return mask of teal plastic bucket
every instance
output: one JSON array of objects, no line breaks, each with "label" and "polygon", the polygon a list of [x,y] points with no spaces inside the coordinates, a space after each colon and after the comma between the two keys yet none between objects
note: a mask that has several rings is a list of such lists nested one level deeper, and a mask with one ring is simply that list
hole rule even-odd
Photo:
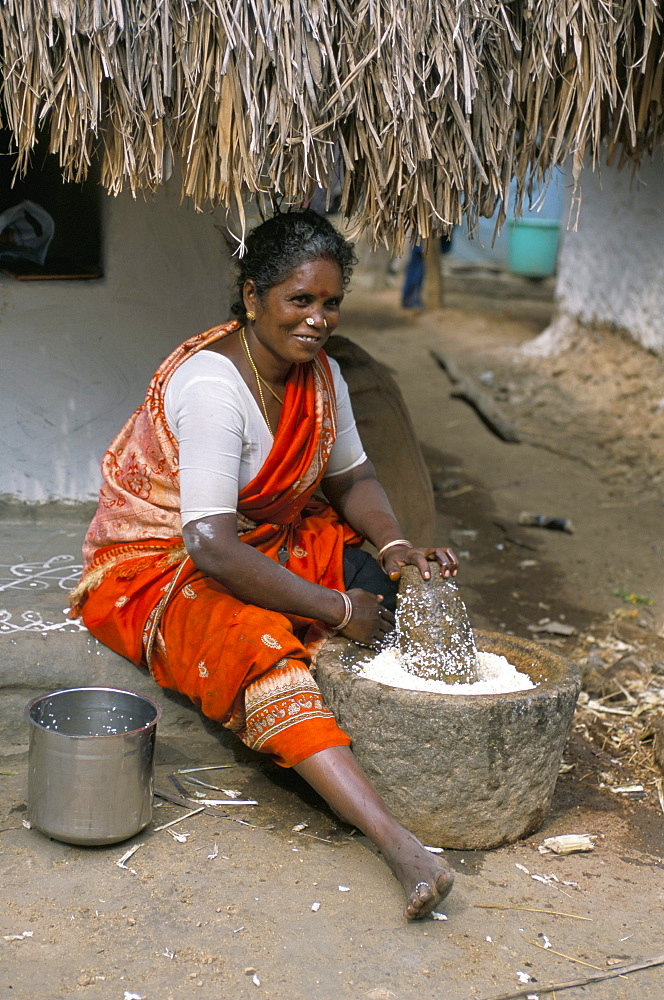
[{"label": "teal plastic bucket", "polygon": [[555,274],[560,234],[560,225],[558,221],[549,219],[524,218],[510,221],[509,226],[508,269],[510,273],[531,277],[547,277]]}]

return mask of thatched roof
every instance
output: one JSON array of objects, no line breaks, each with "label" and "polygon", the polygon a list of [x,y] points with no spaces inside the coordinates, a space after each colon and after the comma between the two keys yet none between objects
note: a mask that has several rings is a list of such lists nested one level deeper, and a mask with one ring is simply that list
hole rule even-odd
[{"label": "thatched roof", "polygon": [[298,204],[332,176],[336,157],[344,166],[341,210],[375,238],[398,244],[408,230],[425,234],[475,214],[491,215],[516,174],[520,192],[572,156],[576,175],[586,157],[637,160],[661,142],[663,50],[658,0],[238,0],[0,0],[1,89],[0,116],[14,134],[20,167],[28,162],[39,128],[44,128],[67,178],[83,178],[96,148],[102,155],[102,181],[108,191],[154,189],[170,175],[174,161],[181,162],[184,193],[199,207],[222,203],[239,210],[248,197],[266,195]]}]

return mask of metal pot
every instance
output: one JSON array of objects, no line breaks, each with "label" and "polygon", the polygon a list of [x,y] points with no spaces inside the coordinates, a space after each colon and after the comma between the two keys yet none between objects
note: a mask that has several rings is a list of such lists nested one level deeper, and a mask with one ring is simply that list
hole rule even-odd
[{"label": "metal pot", "polygon": [[26,706],[25,715],[30,727],[28,790],[28,816],[33,826],[52,838],[69,843],[84,845],[110,844],[130,838],[146,826],[152,818],[154,751],[157,724],[162,709],[149,698],[135,692],[110,688],[91,687],[62,690],[37,697]]}]

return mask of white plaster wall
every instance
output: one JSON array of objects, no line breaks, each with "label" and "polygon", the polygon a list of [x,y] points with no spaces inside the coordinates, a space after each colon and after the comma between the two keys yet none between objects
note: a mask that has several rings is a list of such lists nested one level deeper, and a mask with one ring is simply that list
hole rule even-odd
[{"label": "white plaster wall", "polygon": [[625,330],[645,348],[664,354],[664,177],[664,160],[660,154],[656,158],[644,160],[638,177],[633,180],[629,166],[621,171],[604,166],[599,176],[588,168],[582,174],[582,203],[577,232],[564,232],[559,257],[556,295],[561,311],[587,324],[595,323],[612,324]]},{"label": "white plaster wall", "polygon": [[231,269],[226,245],[214,214],[200,214],[179,203],[179,187],[172,184],[146,200],[133,200],[129,194],[104,200],[104,278],[90,281],[20,281],[0,275],[0,427],[0,495],[31,502],[51,500],[77,501],[95,499],[100,484],[99,463],[108,444],[135,407],[142,401],[147,383],[161,360],[182,340],[227,318]]}]

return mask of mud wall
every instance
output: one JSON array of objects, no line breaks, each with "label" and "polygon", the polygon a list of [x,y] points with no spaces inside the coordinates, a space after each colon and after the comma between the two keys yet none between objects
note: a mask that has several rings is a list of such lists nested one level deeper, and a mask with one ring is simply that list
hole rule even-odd
[{"label": "mud wall", "polygon": [[0,274],[0,340],[2,344],[2,391],[0,395],[0,498],[36,502],[51,500],[79,501],[95,499],[99,486],[99,464],[104,450],[125,419],[142,400],[148,380],[159,362],[182,340],[228,317],[230,263],[227,248],[214,215],[197,213],[180,203],[177,185],[164,187],[156,197],[134,201],[130,195],[103,199],[104,278],[84,281],[20,281]]},{"label": "mud wall", "polygon": [[558,263],[558,277],[556,294],[561,312],[585,324],[611,324],[626,331],[645,348],[664,354],[664,188],[661,183],[664,159],[661,155],[654,159],[644,161],[639,176],[633,179],[629,168],[621,170],[604,166],[599,175],[589,169],[584,170],[581,184],[582,196],[578,232],[564,231]]}]

